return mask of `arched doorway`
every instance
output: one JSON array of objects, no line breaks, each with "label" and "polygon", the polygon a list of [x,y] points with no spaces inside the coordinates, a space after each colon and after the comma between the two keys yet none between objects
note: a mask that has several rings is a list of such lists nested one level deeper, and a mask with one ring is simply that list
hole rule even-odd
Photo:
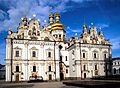
[{"label": "arched doorway", "polygon": [[86,73],[84,73],[84,78],[86,78]]},{"label": "arched doorway", "polygon": [[16,74],[16,82],[19,82],[19,74]]},{"label": "arched doorway", "polygon": [[60,80],[64,80],[64,74],[62,73],[60,73]]},{"label": "arched doorway", "polygon": [[49,80],[52,80],[52,76],[53,75],[49,74]]}]

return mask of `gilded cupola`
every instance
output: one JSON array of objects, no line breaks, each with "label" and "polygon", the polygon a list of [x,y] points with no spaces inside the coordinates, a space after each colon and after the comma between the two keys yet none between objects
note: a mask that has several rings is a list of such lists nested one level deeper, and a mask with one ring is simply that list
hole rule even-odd
[{"label": "gilded cupola", "polygon": [[54,30],[63,30],[64,29],[64,25],[60,23],[60,15],[57,11],[55,14],[56,23],[55,21],[55,23],[51,25],[53,31]]}]

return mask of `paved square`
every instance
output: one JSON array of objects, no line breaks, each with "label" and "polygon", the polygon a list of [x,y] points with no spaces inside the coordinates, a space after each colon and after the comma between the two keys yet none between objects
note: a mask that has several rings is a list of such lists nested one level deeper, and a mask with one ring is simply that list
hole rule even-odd
[{"label": "paved square", "polygon": [[61,83],[63,82],[44,82],[30,83],[24,82],[22,83],[2,83],[0,87],[1,88],[79,88],[81,87],[67,86],[63,84]]}]

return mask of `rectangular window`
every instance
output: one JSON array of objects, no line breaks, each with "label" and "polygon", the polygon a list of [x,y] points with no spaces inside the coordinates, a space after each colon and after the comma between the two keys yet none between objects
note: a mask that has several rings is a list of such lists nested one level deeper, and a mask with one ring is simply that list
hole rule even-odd
[{"label": "rectangular window", "polygon": [[66,57],[66,62],[67,60],[67,55]]},{"label": "rectangular window", "polygon": [[19,66],[16,66],[16,72],[19,72]]},{"label": "rectangular window", "polygon": [[49,71],[51,71],[51,66],[48,67]]},{"label": "rectangular window", "polygon": [[60,56],[60,62],[62,62],[62,56]]},{"label": "rectangular window", "polygon": [[85,58],[85,53],[83,53],[83,58]]},{"label": "rectangular window", "polygon": [[15,56],[18,57],[19,57],[19,51],[16,51]]},{"label": "rectangular window", "polygon": [[48,57],[51,57],[51,52],[48,52]]},{"label": "rectangular window", "polygon": [[32,53],[32,57],[36,57],[36,52],[34,50]]},{"label": "rectangular window", "polygon": [[97,58],[97,56],[95,52],[94,54],[94,58]]},{"label": "rectangular window", "polygon": [[66,73],[68,73],[68,69],[66,69]]},{"label": "rectangular window", "polygon": [[36,66],[33,66],[33,72],[36,72]]},{"label": "rectangular window", "polygon": [[61,35],[59,35],[59,38],[61,38]]},{"label": "rectangular window", "polygon": [[86,65],[83,66],[84,72],[86,69]]},{"label": "rectangular window", "polygon": [[97,70],[97,65],[95,65],[95,70]]},{"label": "rectangular window", "polygon": [[104,54],[104,59],[106,59],[106,54]]}]

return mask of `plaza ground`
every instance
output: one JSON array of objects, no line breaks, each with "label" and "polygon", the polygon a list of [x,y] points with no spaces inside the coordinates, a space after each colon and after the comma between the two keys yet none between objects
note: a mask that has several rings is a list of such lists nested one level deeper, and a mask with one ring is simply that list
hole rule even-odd
[{"label": "plaza ground", "polygon": [[17,83],[11,83],[1,82],[0,88],[81,88],[79,87],[71,86],[67,86],[65,85],[61,82],[43,82],[29,83],[25,82]]},{"label": "plaza ground", "polygon": [[0,88],[120,88],[120,80],[96,80],[86,79],[84,80],[70,80],[55,82],[57,81],[42,82],[30,82],[32,83],[25,82],[13,83],[15,82],[9,83],[11,82],[0,81]]}]

